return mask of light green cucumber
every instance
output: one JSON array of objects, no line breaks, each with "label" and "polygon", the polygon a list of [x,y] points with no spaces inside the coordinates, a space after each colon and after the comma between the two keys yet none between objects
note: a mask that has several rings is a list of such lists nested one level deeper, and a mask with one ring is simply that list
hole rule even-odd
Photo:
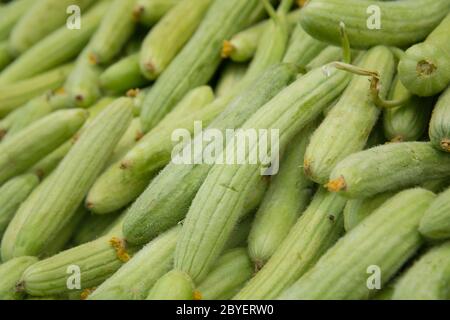
[{"label": "light green cucumber", "polygon": [[246,247],[247,245],[247,241],[251,228],[254,219],[254,215],[251,214],[243,220],[239,222],[232,232],[229,238],[228,243],[227,245],[228,249],[234,249],[238,247]]},{"label": "light green cucumber", "polygon": [[[308,177],[320,184],[324,184],[328,181],[330,173],[334,166],[348,155],[363,149],[371,132],[377,121],[381,111],[374,103],[370,94],[370,83],[366,77],[354,75],[350,83],[340,98],[338,102],[330,111],[313,135],[305,153],[304,168]],[[364,56],[358,66],[362,68],[376,71],[380,73],[382,87],[381,94],[383,98],[387,96],[395,70],[394,56],[387,47],[378,46],[371,49]]]},{"label": "light green cucumber", "polygon": [[256,268],[261,268],[265,263],[273,254],[279,246],[308,204],[311,199],[313,184],[305,175],[302,167],[305,150],[309,142],[311,134],[315,130],[316,125],[312,124],[300,132],[291,142],[282,158],[280,166],[280,171],[272,179],[267,193],[256,215],[248,240],[250,257],[254,261]]},{"label": "light green cucumber", "polygon": [[67,11],[69,6],[74,5],[78,7],[82,12],[95,2],[95,0],[41,0],[35,2],[18,21],[12,30],[9,39],[12,49],[20,54],[24,52],[52,32],[61,27],[65,24],[68,17]]},{"label": "light green cucumber", "polygon": [[65,66],[59,67],[31,78],[13,83],[0,86],[0,117],[3,117],[12,111],[26,103],[33,98],[45,93],[51,90],[60,88],[74,67],[70,64]]},{"label": "light green cucumber", "polygon": [[135,7],[133,12],[135,17],[139,22],[145,26],[150,27],[157,23],[164,15],[168,12],[177,4],[181,2],[181,0],[137,0]]},{"label": "light green cucumber", "polygon": [[12,219],[17,210],[20,205],[29,195],[33,189],[37,186],[39,182],[39,178],[34,174],[24,174],[11,179],[5,183],[0,187],[0,238],[2,237],[5,230],[9,223]]},{"label": "light green cucumber", "polygon": [[331,62],[336,61],[341,61],[343,57],[343,52],[342,48],[335,46],[328,46],[324,49],[313,58],[305,67],[306,70],[310,70],[319,67],[321,67]]},{"label": "light green cucumber", "polygon": [[421,221],[419,231],[426,237],[430,239],[434,239],[439,240],[446,239],[450,238],[450,225],[449,221],[450,213],[450,189],[448,189],[443,192],[439,194],[437,198],[431,204]]},{"label": "light green cucumber", "polygon": [[[423,189],[417,188],[400,192],[387,201],[360,224],[342,238],[304,275],[296,282],[282,293],[278,298],[283,299],[300,299],[304,300],[323,299],[341,300],[346,299],[368,299],[383,287],[421,246],[423,241],[417,229],[421,218],[428,207],[435,197],[433,193]],[[376,276],[381,277],[375,281]]]},{"label": "light green cucumber", "polygon": [[25,171],[59,146],[73,135],[82,125],[87,117],[87,113],[83,110],[77,108],[72,110],[62,110],[51,114],[37,121],[15,135],[1,143],[0,148],[0,183],[1,183],[12,177]]},{"label": "light green cucumber", "polygon": [[134,32],[136,22],[133,18],[133,9],[137,0],[112,0],[109,8],[105,14],[97,30],[90,41],[89,46],[88,53],[97,64],[108,64],[118,55],[123,47]]},{"label": "light green cucumber", "polygon": [[0,40],[4,40],[8,39],[11,31],[14,27],[17,22],[33,4],[36,0],[15,0],[3,6],[0,13],[2,18],[0,21]]},{"label": "light green cucumber", "polygon": [[450,282],[450,243],[446,242],[438,246],[432,248],[420,257],[414,263],[401,277],[396,284],[392,298],[394,300],[447,300],[449,297],[449,291],[448,287]]},{"label": "light green cucumber", "polygon": [[[195,165],[191,164],[181,164],[170,163],[159,174],[130,208],[130,212],[124,223],[124,234],[131,243],[144,243],[176,224],[184,218],[194,196],[211,168],[210,164]],[[286,64],[281,64],[269,68],[251,85],[247,87],[230,102],[222,113],[209,125],[208,129],[217,129],[225,134],[225,129],[232,129],[240,127],[243,123],[265,103],[274,97],[280,90],[293,81],[297,71],[293,66]],[[201,138],[195,138],[184,150],[201,150],[209,144]],[[202,152],[197,152],[191,163],[202,162]]]},{"label": "light green cucumber", "polygon": [[[383,122],[384,132],[387,139],[393,142],[410,141],[414,141],[419,140],[427,129],[431,112],[431,104],[429,99],[420,98],[416,96],[412,96],[408,102],[401,106],[384,110],[383,117]],[[393,100],[400,99],[406,95],[408,91],[398,79],[396,79],[391,90],[390,98]]]},{"label": "light green cucumber", "polygon": [[139,53],[135,53],[120,60],[109,67],[101,74],[100,79],[100,84],[102,88],[108,91],[121,93],[131,89],[141,88],[147,84],[148,80],[141,74],[139,64]]},{"label": "light green cucumber", "polygon": [[430,140],[433,146],[438,149],[446,152],[450,152],[450,127],[449,123],[450,115],[450,85],[439,98],[439,99],[433,110],[432,117],[430,123],[429,130],[429,134]]},{"label": "light green cucumber", "polygon": [[449,35],[450,23],[450,8],[447,8],[447,17],[431,32],[423,43],[416,44],[408,49],[400,60],[398,68],[400,80],[409,91],[419,96],[432,96],[444,90],[450,83],[450,39]]},{"label": "light green cucumber", "polygon": [[76,231],[71,241],[76,246],[92,241],[97,239],[104,234],[107,229],[113,225],[118,218],[118,213],[109,215],[105,216],[100,216],[92,214],[87,215],[76,228]]},{"label": "light green cucumber", "polygon": [[215,88],[215,92],[216,96],[221,97],[231,93],[235,91],[240,81],[244,77],[248,67],[248,65],[243,63],[239,64],[237,63],[229,62],[225,67],[221,73],[220,77],[217,84]]},{"label": "light green cucumber", "polygon": [[173,261],[173,254],[180,231],[181,226],[177,226],[161,235],[150,242],[145,246],[128,262],[124,265],[90,295],[89,299],[94,300],[141,300],[145,298],[155,283],[167,272],[171,269]]},{"label": "light green cucumber", "polygon": [[14,257],[28,254],[39,256],[52,241],[52,238],[71,218],[106,163],[112,152],[131,121],[132,115],[132,100],[128,98],[119,98],[98,115],[83,131],[72,148],[49,178],[49,182],[41,189],[36,202],[27,214],[24,222],[21,226],[14,243]]},{"label": "light green cucumber", "polygon": [[254,271],[252,263],[245,248],[236,248],[225,253],[219,258],[211,271],[203,281],[197,286],[197,291],[202,300],[230,300],[244,285],[252,276]]},{"label": "light green cucumber", "polygon": [[150,80],[155,80],[168,66],[171,62],[193,35],[200,24],[207,10],[212,2],[212,0],[184,0],[177,4],[152,28],[142,44],[140,55],[140,68],[143,75]]},{"label": "light green cucumber", "polygon": [[450,157],[446,154],[434,149],[430,143],[424,142],[404,142],[383,145],[352,154],[340,162],[333,170],[330,177],[330,182],[326,185],[330,191],[337,192],[343,196],[350,198],[367,198],[382,192],[418,185],[429,180],[444,178],[449,177],[450,161]]},{"label": "light green cucumber", "polygon": [[246,285],[234,298],[240,300],[273,299],[279,295],[282,291],[293,283],[315,264],[318,259],[334,244],[343,232],[343,220],[342,213],[346,200],[327,192],[321,187],[315,195],[311,203],[304,213],[299,218],[277,250],[264,266]]},{"label": "light green cucumber", "polygon": [[301,10],[300,21],[303,27],[310,35],[319,40],[339,45],[339,22],[345,22],[346,30],[352,47],[363,49],[378,45],[386,45],[400,47],[406,47],[422,40],[437,26],[450,10],[450,3],[446,0],[427,0],[387,1],[383,2],[372,0],[315,0],[310,2]]},{"label": "light green cucumber", "polygon": [[8,42],[6,41],[2,42],[0,42],[0,71],[1,71],[14,60],[14,55],[12,52]]},{"label": "light green cucumber", "polygon": [[230,0],[226,1],[214,0],[202,22],[193,36],[164,72],[158,79],[146,97],[142,109],[141,116],[144,131],[148,132],[176,105],[189,90],[207,83],[213,75],[220,63],[221,59],[220,54],[221,42],[232,34],[246,25],[254,12],[260,5],[260,1],[254,0],[243,1],[239,0]]},{"label": "light green cucumber", "polygon": [[172,270],[163,276],[159,279],[151,290],[146,300],[194,300],[195,294],[194,288],[194,284],[190,278],[186,273],[176,270]]},{"label": "light green cucumber", "polygon": [[145,97],[147,94],[151,89],[151,87],[150,86],[142,89],[131,89],[127,92],[127,96],[133,98],[134,109],[133,110],[133,114],[135,117],[139,117]]},{"label": "light green cucumber", "polygon": [[30,266],[36,263],[38,259],[34,257],[19,257],[14,259],[0,265],[0,300],[20,300],[24,298],[24,294],[20,292],[17,292],[16,285],[21,277],[23,272]]},{"label": "light green cucumber", "polygon": [[67,154],[73,145],[72,138],[70,140],[64,143],[46,156],[36,163],[29,171],[35,174],[42,180],[50,174]]},{"label": "light green cucumber", "polygon": [[214,96],[211,87],[203,86],[190,91],[187,95],[165,119],[152,130],[142,137],[136,145],[107,169],[97,180],[89,192],[86,201],[90,210],[98,214],[104,214],[118,210],[134,200],[143,191],[157,171],[170,161],[173,144],[171,137],[174,130],[183,128],[193,133],[194,127],[194,121],[204,121],[208,123],[214,116],[218,114],[216,110],[205,109],[206,105],[213,100]]},{"label": "light green cucumber", "polygon": [[103,0],[94,6],[85,14],[81,15],[82,23],[82,29],[71,30],[64,26],[55,31],[43,39],[19,57],[5,69],[0,73],[0,85],[6,85],[19,80],[26,79],[55,67],[67,62],[77,56],[83,49],[98,26],[102,18],[105,14],[111,2]]}]

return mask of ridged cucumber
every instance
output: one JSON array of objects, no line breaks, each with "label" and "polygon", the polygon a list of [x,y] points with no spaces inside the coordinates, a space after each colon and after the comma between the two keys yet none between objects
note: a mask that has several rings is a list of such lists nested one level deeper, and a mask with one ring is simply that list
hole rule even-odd
[{"label": "ridged cucumber", "polygon": [[215,94],[219,97],[224,96],[236,90],[236,87],[243,78],[247,70],[248,66],[247,64],[241,64],[229,62],[225,67],[221,73],[220,77],[217,84],[215,88]]},{"label": "ridged cucumber", "polygon": [[164,15],[168,12],[177,4],[182,0],[138,0],[133,11],[135,17],[139,22],[145,26],[150,27],[157,23]]},{"label": "ridged cucumber", "polygon": [[1,8],[1,14],[2,18],[0,21],[0,40],[7,40],[12,30],[17,22],[33,4],[36,0],[16,0],[11,2],[10,2]]},{"label": "ridged cucumber", "polygon": [[2,42],[0,42],[0,71],[1,71],[13,61],[15,57],[11,50],[9,43],[6,41]]},{"label": "ridged cucumber", "polygon": [[450,127],[449,123],[450,115],[450,87],[440,96],[436,105],[433,110],[432,117],[430,122],[429,133],[430,140],[433,146],[439,150],[442,150],[446,152],[450,152]]},{"label": "ridged cucumber", "polygon": [[450,189],[448,189],[443,192],[438,195],[438,196],[432,203],[428,209],[425,213],[421,221],[419,231],[426,237],[430,239],[442,240],[450,238],[450,194]]},{"label": "ridged cucumber", "polygon": [[38,259],[34,257],[20,257],[9,261],[0,265],[0,300],[19,300],[23,298],[24,294],[16,290],[16,285],[25,270],[31,265],[32,265],[38,261]]},{"label": "ridged cucumber", "polygon": [[159,279],[151,290],[146,300],[193,300],[195,292],[194,291],[194,284],[188,275],[180,271],[172,270],[163,276]]}]

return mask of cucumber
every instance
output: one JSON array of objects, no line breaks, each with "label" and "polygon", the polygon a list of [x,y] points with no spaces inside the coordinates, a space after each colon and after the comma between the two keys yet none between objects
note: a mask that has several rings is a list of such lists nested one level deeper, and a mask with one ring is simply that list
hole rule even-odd
[{"label": "cucumber", "polygon": [[2,86],[28,78],[65,63],[77,56],[85,46],[97,28],[110,3],[109,1],[101,1],[90,9],[86,14],[81,17],[83,24],[82,28],[78,30],[71,30],[64,26],[55,31],[43,39],[19,57],[0,74],[0,85]]},{"label": "cucumber", "polygon": [[[308,177],[320,184],[327,183],[331,171],[336,164],[347,156],[364,148],[371,132],[377,121],[381,111],[374,103],[370,95],[370,84],[366,77],[354,75],[352,80],[340,98],[337,104],[330,110],[325,119],[314,133],[305,153],[304,169]],[[394,74],[395,66],[394,56],[388,48],[380,46],[371,49],[363,56],[362,61],[357,65],[365,69],[375,70],[380,73],[382,86],[381,95],[386,97]]]},{"label": "cucumber", "polygon": [[35,174],[42,180],[50,174],[58,165],[61,161],[67,154],[73,145],[73,141],[71,139],[64,143],[46,156],[36,163],[29,171]]},{"label": "cucumber", "polygon": [[419,249],[423,242],[417,230],[421,218],[427,208],[435,197],[433,193],[423,189],[417,188],[400,192],[387,201],[360,224],[344,236],[329,250],[320,259],[317,264],[277,298],[282,299],[304,299],[308,300],[319,299],[331,299],[335,300],[350,299],[367,299],[376,293],[377,289],[369,289],[370,272],[368,271],[371,266],[377,266],[381,273],[380,288],[389,281],[409,258]]},{"label": "cucumber", "polygon": [[319,40],[333,44],[339,45],[339,22],[345,22],[346,30],[352,47],[364,49],[379,45],[384,45],[400,47],[406,47],[422,40],[440,23],[450,10],[450,3],[446,0],[425,0],[391,1],[382,2],[371,0],[315,0],[310,2],[301,10],[300,21],[303,27],[310,35]]},{"label": "cucumber", "polygon": [[69,138],[80,128],[87,118],[87,112],[79,109],[61,110],[47,116],[39,120],[10,138],[5,140],[0,146],[0,184],[12,177],[18,174],[22,173],[51,152]]},{"label": "cucumber", "polygon": [[305,67],[306,70],[311,70],[315,68],[321,67],[331,62],[336,61],[341,61],[343,57],[343,52],[342,48],[335,46],[328,46],[324,49],[313,58]]},{"label": "cucumber", "polygon": [[20,19],[16,24],[12,30],[9,39],[12,49],[20,54],[24,52],[52,32],[64,25],[68,17],[67,8],[71,5],[78,6],[82,12],[88,8],[91,4],[95,3],[95,0],[41,0],[35,2]]},{"label": "cucumber", "polygon": [[446,152],[450,152],[450,128],[448,120],[446,120],[450,118],[450,86],[440,97],[433,111],[429,129],[429,134],[430,140],[433,146],[438,149]]},{"label": "cucumber", "polygon": [[181,226],[177,226],[154,239],[143,248],[128,262],[124,265],[92,293],[89,297],[90,300],[142,300],[147,296],[150,290],[163,275],[171,269],[173,261],[173,253],[175,249],[176,242],[179,236]]},{"label": "cucumber", "polygon": [[[383,115],[383,122],[384,132],[387,139],[393,142],[410,141],[415,141],[422,137],[422,136],[427,129],[431,113],[431,104],[429,99],[420,98],[416,96],[412,96],[406,104],[398,107],[385,109]],[[391,90],[391,99],[395,100],[405,96],[409,92],[398,79],[396,79]]]},{"label": "cucumber", "polygon": [[11,179],[5,183],[0,187],[0,238],[2,237],[5,230],[11,220],[16,212],[21,203],[25,200],[34,188],[38,185],[39,181],[38,177],[33,174],[25,174]]},{"label": "cucumber", "polygon": [[155,126],[182,98],[189,90],[207,83],[221,62],[220,53],[221,41],[243,27],[251,17],[251,15],[260,4],[257,0],[242,1],[238,0],[230,0],[226,1],[214,0],[202,22],[193,36],[172,62],[161,77],[160,76],[146,97],[142,109],[141,116],[144,131],[147,132]]},{"label": "cucumber", "polygon": [[145,77],[150,80],[154,80],[160,76],[193,35],[200,24],[207,10],[211,4],[213,0],[186,0],[180,2],[171,9],[150,31],[143,42],[140,53],[140,70]]},{"label": "cucumber", "polygon": [[57,89],[63,84],[67,77],[73,69],[73,65],[69,64],[49,71],[28,79],[0,86],[0,118],[1,118],[26,103],[33,98],[45,93],[50,90]]},{"label": "cucumber", "polygon": [[449,221],[450,213],[450,189],[448,189],[443,192],[439,194],[437,198],[433,202],[425,213],[425,214],[421,221],[419,231],[426,237],[430,239],[442,240],[450,238],[450,225]]},{"label": "cucumber", "polygon": [[305,175],[302,166],[305,150],[309,142],[310,137],[316,126],[312,124],[300,132],[297,136],[293,138],[281,161],[280,170],[277,175],[272,178],[268,191],[257,213],[248,240],[249,246],[249,255],[259,270],[273,254],[282,242],[296,221],[300,214],[307,206],[311,198],[312,193],[313,183]]},{"label": "cucumber", "polygon": [[270,299],[276,298],[282,291],[293,283],[303,274],[314,265],[317,260],[332,246],[343,232],[343,222],[342,213],[346,200],[328,192],[324,189],[320,188],[315,195],[310,205],[297,221],[277,250],[264,266],[246,285],[233,299],[243,300]]},{"label": "cucumber", "polygon": [[438,246],[432,248],[418,259],[401,277],[396,284],[392,298],[392,300],[447,300],[449,296],[448,286],[450,279],[450,243],[446,242]]},{"label": "cucumber", "polygon": [[[183,219],[191,202],[202,182],[205,178],[211,166],[206,164],[200,165],[179,165],[171,162],[160,173],[130,208],[129,213],[124,223],[124,233],[130,243],[145,243],[157,235],[171,227]],[[224,111],[210,124],[209,129],[217,129],[224,133],[226,129],[237,128],[265,103],[275,96],[279,91],[293,80],[296,74],[296,69],[292,65],[282,64],[270,68],[265,72],[251,85],[247,87],[230,102]],[[185,148],[201,148],[207,145],[201,138],[197,138]],[[197,153],[194,159],[201,159],[202,155]]]},{"label": "cucumber", "polygon": [[[227,248],[232,249],[234,249],[238,247],[242,247],[247,246],[247,242],[248,236],[250,232],[252,224],[254,219],[254,215],[250,215],[241,221],[239,223],[232,232],[230,236],[228,241]],[[250,210],[246,212],[251,212],[251,210]]]},{"label": "cucumber", "polygon": [[24,296],[21,292],[17,292],[16,288],[16,284],[22,275],[23,272],[30,266],[36,263],[38,259],[34,257],[19,257],[9,261],[0,265],[0,300],[21,300]]},{"label": "cucumber", "polygon": [[2,42],[0,42],[0,72],[13,61],[15,57],[11,50],[9,43],[6,41]]},{"label": "cucumber", "polygon": [[234,296],[253,275],[253,267],[245,248],[236,248],[225,253],[219,258],[211,271],[203,281],[197,286],[197,294],[200,295],[202,300],[229,300]]},{"label": "cucumber", "polygon": [[104,214],[118,210],[134,200],[143,191],[157,171],[169,162],[173,144],[171,140],[172,132],[179,128],[185,128],[192,132],[195,120],[208,122],[218,112],[204,108],[214,97],[211,88],[204,86],[192,90],[164,120],[152,130],[140,139],[138,143],[122,157],[112,164],[97,180],[89,192],[87,202],[90,209],[97,214]]},{"label": "cucumber", "polygon": [[187,274],[176,270],[172,270],[159,279],[151,290],[146,300],[194,300],[194,285],[192,281]]},{"label": "cucumber", "polygon": [[383,192],[420,184],[428,180],[444,178],[449,177],[450,159],[448,155],[434,149],[429,142],[404,142],[402,143],[387,144],[352,154],[340,162],[333,170],[330,177],[330,181],[327,185],[329,190],[333,192],[338,192],[343,196],[350,198],[367,198],[379,193]]},{"label": "cucumber", "polygon": [[16,0],[4,5],[1,9],[1,14],[2,18],[0,21],[0,40],[4,40],[8,39],[11,31],[14,27],[17,22],[35,2],[35,0]]},{"label": "cucumber", "polygon": [[[445,19],[434,29],[424,42],[415,45],[409,48],[399,62],[398,70],[401,81],[410,92],[419,96],[432,96],[444,90],[450,83],[450,47],[449,43],[450,39],[448,32],[450,28],[450,12]],[[450,11],[448,8],[447,13]]]},{"label": "cucumber", "polygon": [[237,86],[244,76],[247,70],[248,66],[247,64],[241,64],[229,62],[222,71],[219,79],[217,84],[215,88],[215,92],[216,96],[220,97],[225,96],[237,90]]},{"label": "cucumber", "polygon": [[118,218],[118,213],[105,216],[101,216],[90,214],[85,217],[77,227],[74,235],[71,241],[75,246],[77,246],[97,239],[104,234],[106,230],[112,226]]},{"label": "cucumber", "polygon": [[17,234],[12,255],[17,256],[29,254],[39,256],[52,241],[54,236],[70,219],[103,168],[117,143],[130,123],[132,116],[132,100],[128,98],[119,98],[98,115],[83,131],[77,141],[52,175],[48,178],[49,182],[39,192],[36,203],[29,208],[29,212],[24,214],[25,220]]},{"label": "cucumber", "polygon": [[177,4],[181,2],[181,0],[137,0],[133,13],[135,17],[139,22],[145,26],[150,27],[157,23],[164,15],[168,12]]},{"label": "cucumber", "polygon": [[126,92],[127,90],[132,89],[139,88],[145,86],[148,82],[143,75],[141,75],[139,64],[139,53],[135,53],[122,59],[108,67],[101,75],[99,80],[102,88],[108,91],[120,93]]}]

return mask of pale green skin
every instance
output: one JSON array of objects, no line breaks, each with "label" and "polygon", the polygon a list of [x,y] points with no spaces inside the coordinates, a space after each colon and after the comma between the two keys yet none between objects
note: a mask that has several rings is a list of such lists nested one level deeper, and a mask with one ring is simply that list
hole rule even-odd
[{"label": "pale green skin", "polygon": [[167,67],[193,35],[200,24],[213,0],[184,0],[179,3],[166,14],[150,31],[142,43],[140,54],[140,70],[145,77],[150,80],[155,80]]},{"label": "pale green skin", "polygon": [[17,0],[9,3],[1,7],[0,12],[2,16],[0,23],[0,40],[7,40],[13,27],[26,11],[34,4],[35,0]]},{"label": "pale green skin", "polygon": [[118,214],[113,214],[104,216],[100,216],[92,214],[90,214],[85,217],[77,227],[74,235],[72,239],[72,243],[77,246],[97,239],[104,234],[106,230],[110,228],[114,224],[118,217]]},{"label": "pale green skin", "polygon": [[[196,195],[187,214],[175,255],[175,268],[186,272],[197,282],[204,278],[215,260],[223,249],[224,244],[241,214],[244,201],[248,193],[261,179],[261,170],[265,169],[262,164],[226,165],[215,164],[212,168]],[[347,84],[349,77],[347,73],[336,70],[331,71],[329,75],[325,75],[321,69],[316,69],[302,77],[283,90],[276,96],[262,107],[242,125],[241,129],[270,129],[275,128],[279,130],[279,147],[282,151],[296,134],[320,115],[324,108],[342,92]],[[248,158],[248,151],[256,147],[258,142],[252,142],[244,154]],[[228,151],[233,150],[231,144],[226,147]]]},{"label": "pale green skin", "polygon": [[201,296],[201,300],[230,300],[244,285],[253,275],[254,271],[254,268],[245,248],[236,248],[225,253],[218,259],[211,271],[202,282],[198,285],[197,290]]},{"label": "pale green skin", "polygon": [[387,201],[354,229],[341,238],[310,270],[291,286],[278,296],[279,299],[321,300],[325,299],[340,300],[349,300],[368,299],[379,290],[375,289],[369,289],[366,283],[373,274],[367,271],[370,266],[378,266],[381,273],[380,283],[382,288],[396,273],[419,249],[423,241],[417,229],[421,218],[429,205],[435,197],[434,193],[418,188],[404,191],[399,193]]},{"label": "pale green skin", "polygon": [[421,234],[430,239],[437,240],[442,240],[450,238],[450,189],[448,189],[443,192],[439,194],[437,198],[433,202],[425,213],[425,214],[421,221],[419,230]]},{"label": "pale green skin", "polygon": [[417,259],[411,267],[405,271],[396,284],[392,300],[446,300],[449,298],[450,270],[450,242],[445,242],[443,244],[433,247]]},{"label": "pale green skin", "polygon": [[[26,79],[67,62],[77,56],[82,50],[88,42],[90,38],[97,28],[109,5],[109,1],[101,1],[90,9],[82,18],[83,27],[79,30],[69,30],[65,25],[52,33],[32,47],[19,57],[5,69],[0,73],[0,85],[6,85],[15,82],[19,80]],[[40,60],[40,64],[35,62]]]},{"label": "pale green skin", "polygon": [[433,111],[432,116],[430,123],[429,132],[430,140],[432,144],[436,149],[448,152],[450,152],[450,127],[449,123],[450,115],[450,87],[443,92],[438,101]]},{"label": "pale green skin", "polygon": [[[417,44],[408,49],[400,61],[398,68],[399,72],[399,76],[402,82],[409,91],[419,96],[432,96],[444,90],[450,83],[450,39],[449,35],[450,23],[450,12],[445,19],[430,33],[426,40],[422,43]],[[447,11],[449,13],[450,7]]]},{"label": "pale green skin", "polygon": [[175,270],[172,270],[159,279],[151,290],[146,300],[194,300],[194,284],[190,278],[186,273]]},{"label": "pale green skin", "polygon": [[[331,109],[313,135],[305,154],[304,166],[306,174],[314,181],[323,185],[328,181],[331,171],[337,163],[352,153],[362,150],[366,144],[369,136],[377,121],[381,110],[374,104],[370,95],[370,83],[367,77],[353,74],[353,78],[335,106]],[[395,71],[395,63],[394,56],[387,47],[378,46],[369,50],[358,64],[361,68],[378,71],[381,77],[382,89],[380,93],[382,97],[386,97]]]},{"label": "pale green skin", "polygon": [[343,51],[342,48],[335,46],[328,46],[319,53],[305,66],[306,70],[310,70],[315,68],[324,66],[328,63],[335,61],[341,61],[342,59],[342,55]]},{"label": "pale green skin", "polygon": [[339,179],[345,181],[345,188],[339,191],[340,195],[350,198],[367,198],[382,192],[415,186],[429,180],[445,178],[450,176],[450,156],[433,148],[430,143],[424,142],[403,142],[383,145],[352,154],[340,162],[333,170],[329,180],[334,180]]},{"label": "pale green skin", "polygon": [[42,180],[50,174],[58,165],[61,161],[67,154],[73,145],[73,140],[71,139],[64,143],[52,152],[35,164],[35,165],[28,171],[34,173]]},{"label": "pale green skin", "polygon": [[1,71],[14,60],[14,56],[11,51],[9,44],[7,41],[3,41],[5,42],[0,42],[0,71]]},{"label": "pale green skin", "polygon": [[237,0],[219,1],[215,0],[211,6],[202,22],[193,36],[164,72],[158,79],[146,97],[142,108],[141,117],[144,131],[147,132],[157,125],[167,113],[171,111],[187,92],[191,89],[207,83],[215,72],[221,61],[220,53],[222,41],[246,25],[256,8],[260,5],[260,1],[256,0],[241,1]]},{"label": "pale green skin", "polygon": [[241,64],[237,63],[229,62],[221,73],[220,78],[215,88],[215,94],[219,97],[225,96],[230,93],[234,92],[237,88],[237,86],[243,78],[247,70],[248,66],[247,64]]},{"label": "pale green skin", "polygon": [[136,5],[134,9],[134,14],[140,23],[148,27],[150,27],[157,23],[158,21],[178,3],[182,0],[137,0]]},{"label": "pale green skin", "polygon": [[19,20],[12,30],[9,39],[12,48],[19,54],[24,52],[52,32],[61,27],[65,24],[68,17],[66,10],[71,5],[77,5],[83,13],[91,4],[95,3],[95,0],[41,0],[34,3]]},{"label": "pale green skin", "polygon": [[87,118],[87,111],[80,109],[74,109],[70,110],[62,110],[51,114],[37,121],[15,135],[5,140],[0,146],[0,182],[1,183],[16,175],[24,172],[36,163],[62,144],[74,134],[83,124]]},{"label": "pale green skin", "polygon": [[[300,21],[305,30],[312,36],[318,39],[339,46],[340,32],[339,25],[341,21],[345,24],[350,43],[353,48],[364,49],[379,45],[384,45],[400,47],[407,47],[422,40],[437,26],[450,10],[450,3],[446,0],[426,0],[392,1],[383,2],[372,0],[314,0],[301,10]],[[369,6],[378,6],[381,11],[381,25],[379,29],[368,28],[368,23],[374,12],[367,13]]]},{"label": "pale green skin", "polygon": [[317,192],[309,206],[289,232],[287,236],[274,254],[264,266],[246,285],[233,299],[242,300],[274,299],[286,288],[292,284],[316,263],[316,262],[337,240],[343,232],[343,222],[342,211],[346,202],[345,200],[320,188]]},{"label": "pale green skin", "polygon": [[31,257],[25,256],[16,258],[0,265],[0,300],[20,300],[24,297],[24,293],[16,291],[16,284],[20,279],[24,271],[31,265],[32,265],[39,260],[35,257]]}]

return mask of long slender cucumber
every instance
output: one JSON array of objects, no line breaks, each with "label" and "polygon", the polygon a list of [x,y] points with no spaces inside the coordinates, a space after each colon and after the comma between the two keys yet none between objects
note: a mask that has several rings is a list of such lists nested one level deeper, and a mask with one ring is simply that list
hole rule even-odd
[{"label": "long slender cucumber", "polygon": [[450,127],[448,119],[450,119],[450,88],[449,86],[439,98],[438,102],[433,110],[432,117],[430,122],[429,133],[430,140],[433,146],[438,149],[446,152],[450,152]]},{"label": "long slender cucumber", "polygon": [[426,237],[430,239],[442,240],[450,238],[450,225],[449,221],[450,213],[450,188],[440,194],[432,203],[426,212],[424,216],[421,221],[419,231]]},{"label": "long slender cucumber", "polygon": [[0,300],[19,300],[23,298],[24,294],[16,291],[16,284],[19,280],[25,270],[31,265],[32,265],[38,261],[38,259],[34,257],[19,257],[14,259],[0,265]]},{"label": "long slender cucumber", "polygon": [[0,40],[4,40],[8,39],[11,31],[14,27],[17,22],[33,4],[36,0],[17,0],[9,3],[1,8],[1,14],[2,18],[0,21]]},{"label": "long slender cucumber", "polygon": [[0,42],[0,72],[14,60],[15,56],[12,51],[8,42],[6,41],[2,42]]},{"label": "long slender cucumber", "polygon": [[133,11],[135,17],[139,22],[145,26],[150,27],[157,23],[158,21],[178,3],[182,0],[137,0],[136,5]]},{"label": "long slender cucumber", "polygon": [[237,85],[244,77],[248,67],[248,65],[243,63],[241,64],[237,63],[229,62],[225,67],[221,73],[220,77],[217,84],[215,88],[215,94],[219,97],[223,96],[235,91]]}]

